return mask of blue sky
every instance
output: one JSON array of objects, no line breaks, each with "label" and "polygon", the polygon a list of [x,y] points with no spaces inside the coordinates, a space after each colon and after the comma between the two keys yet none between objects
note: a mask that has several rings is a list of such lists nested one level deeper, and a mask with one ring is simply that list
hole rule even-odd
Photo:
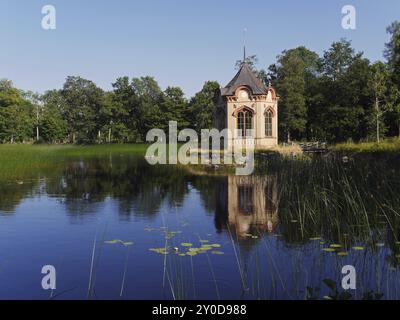
[{"label": "blue sky", "polygon": [[[259,61],[258,67],[265,68],[276,60],[276,56],[283,50],[303,45],[321,54],[332,42],[344,37],[350,39],[357,50],[364,51],[366,57],[373,61],[381,59],[385,41],[389,40],[385,29],[393,20],[400,20],[400,0],[345,0],[299,0],[248,0],[244,1],[226,0],[151,0],[142,1],[114,0],[0,0],[0,36],[2,44],[0,52],[0,78],[10,78],[18,88],[42,92],[48,89],[60,88],[68,75],[78,75],[92,80],[105,89],[109,89],[117,77],[126,75],[132,77],[148,75],[154,76],[164,90],[169,85],[179,85],[189,97],[200,90],[206,80],[216,80],[224,85],[235,75],[234,62],[242,57],[243,29],[247,28],[247,54],[257,54]],[[54,5],[57,10],[57,30],[47,32],[41,28],[41,7],[48,4]],[[357,13],[357,30],[344,30],[341,26],[341,7],[347,4],[355,6]]]}]

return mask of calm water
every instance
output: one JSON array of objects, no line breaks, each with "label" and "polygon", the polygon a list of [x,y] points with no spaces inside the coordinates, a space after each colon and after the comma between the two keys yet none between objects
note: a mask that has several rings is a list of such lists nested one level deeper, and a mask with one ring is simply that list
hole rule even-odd
[{"label": "calm water", "polygon": [[[349,244],[347,257],[323,250],[342,238],[314,218],[288,217],[293,208],[304,205],[298,202],[289,206],[282,195],[284,183],[286,192],[292,188],[300,193],[304,188],[294,188],[308,182],[299,176],[299,181],[284,181],[277,168],[265,174],[248,177],[198,175],[170,166],[151,167],[139,156],[112,156],[99,159],[74,159],[61,161],[48,169],[17,180],[0,181],[0,299],[7,299],[175,299],[305,299],[307,287],[320,287],[319,298],[330,292],[322,281],[328,278],[340,283],[342,266],[349,264],[356,266],[358,289],[350,293],[358,299],[367,291],[382,292],[386,299],[400,298],[400,283],[396,231],[384,217],[364,231],[363,236],[344,231],[344,245]],[[57,272],[57,288],[53,291],[43,290],[41,268],[45,265],[54,265]],[[365,243],[370,238],[374,238],[374,243]],[[371,176],[372,183],[380,178]]]}]

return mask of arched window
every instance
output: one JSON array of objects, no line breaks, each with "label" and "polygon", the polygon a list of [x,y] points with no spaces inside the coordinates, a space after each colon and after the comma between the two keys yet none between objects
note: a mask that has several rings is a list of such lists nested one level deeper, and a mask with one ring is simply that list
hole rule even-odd
[{"label": "arched window", "polygon": [[273,123],[272,121],[273,115],[271,111],[269,109],[265,114],[265,135],[268,137],[272,137],[273,133],[272,127]]},{"label": "arched window", "polygon": [[237,116],[238,118],[237,123],[237,127],[239,131],[239,136],[242,137],[246,137],[247,135],[247,130],[252,130],[253,128],[253,115],[251,111],[247,110],[242,110],[244,111],[240,111]]}]

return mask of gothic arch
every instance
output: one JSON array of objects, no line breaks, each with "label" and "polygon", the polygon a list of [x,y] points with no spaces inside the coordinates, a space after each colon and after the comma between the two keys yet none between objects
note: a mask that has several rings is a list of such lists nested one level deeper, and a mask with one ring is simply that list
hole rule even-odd
[{"label": "gothic arch", "polygon": [[242,106],[241,106],[234,111],[232,115],[237,118],[238,114],[241,112],[246,111],[251,113],[253,117],[255,115],[255,111],[251,108],[245,105],[244,105]]},{"label": "gothic arch", "polygon": [[266,116],[269,111],[272,115],[272,117],[275,117],[276,115],[276,113],[273,107],[269,106],[265,108],[264,112],[264,116]]}]

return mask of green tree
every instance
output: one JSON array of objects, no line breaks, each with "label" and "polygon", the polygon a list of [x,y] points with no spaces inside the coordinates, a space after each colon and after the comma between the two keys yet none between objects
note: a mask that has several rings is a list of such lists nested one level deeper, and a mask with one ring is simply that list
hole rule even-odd
[{"label": "green tree", "polygon": [[371,107],[371,94],[368,88],[368,80],[370,76],[369,60],[362,58],[362,53],[356,53],[352,47],[350,42],[342,39],[341,41],[333,43],[331,47],[324,53],[322,61],[322,75],[319,88],[323,94],[322,102],[318,111],[319,115],[320,134],[319,138],[332,142],[350,139],[358,140],[363,137],[368,133],[368,111]]},{"label": "green tree", "polygon": [[163,129],[168,129],[168,121],[177,121],[179,130],[189,127],[188,114],[188,103],[186,99],[182,90],[178,87],[168,87],[164,92],[163,99],[160,106],[162,117],[162,123]]},{"label": "green tree", "polygon": [[24,142],[32,139],[33,129],[34,124],[33,121],[33,115],[34,105],[28,100],[24,99],[24,93],[14,87],[11,81],[7,80],[0,80],[0,140],[4,142],[8,142],[12,143],[17,142]]},{"label": "green tree", "polygon": [[334,81],[341,75],[343,75],[348,68],[356,59],[361,57],[363,53],[358,53],[356,54],[354,50],[351,46],[351,42],[345,39],[341,39],[340,41],[334,42],[328,50],[324,52],[322,63],[323,73],[328,77]]},{"label": "green tree", "polygon": [[292,137],[297,139],[301,139],[306,128],[307,120],[307,95],[308,83],[317,75],[319,64],[319,59],[317,54],[304,47],[297,48],[283,51],[278,57],[278,63],[269,67],[270,75],[278,92],[281,97],[279,109],[280,129],[286,140],[290,141]]},{"label": "green tree", "polygon": [[67,137],[68,131],[68,126],[67,122],[63,117],[61,112],[63,104],[63,98],[59,90],[52,90],[46,92],[41,98],[43,105],[42,111],[40,119],[40,137],[44,142],[51,143],[60,143],[65,141]]},{"label": "green tree", "polygon": [[189,109],[189,117],[192,128],[199,132],[203,129],[211,129],[213,126],[213,114],[216,103],[217,91],[220,86],[217,81],[207,81],[200,92],[196,93],[194,97],[190,100]]},{"label": "green tree", "polygon": [[379,143],[382,136],[386,133],[387,129],[385,125],[384,118],[385,113],[389,111],[390,101],[390,94],[387,92],[390,88],[390,75],[388,66],[382,62],[375,62],[371,67],[371,71],[372,75],[369,82],[369,86],[372,93],[373,91],[373,102],[374,106],[371,121],[375,130],[376,140]]},{"label": "green tree", "polygon": [[395,21],[387,28],[387,32],[390,36],[390,41],[386,45],[384,55],[388,62],[389,70],[391,74],[392,82],[390,92],[390,100],[391,110],[388,112],[387,117],[390,123],[389,124],[392,134],[393,134],[397,131],[398,136],[400,137],[400,21]]},{"label": "green tree", "polygon": [[77,142],[82,143],[94,142],[99,134],[100,130],[100,126],[98,117],[100,116],[100,110],[102,106],[103,98],[103,91],[95,85],[92,81],[84,79],[80,77],[67,77],[66,81],[61,92],[63,99],[62,113],[68,124],[68,129],[71,143]]},{"label": "green tree", "polygon": [[148,77],[134,78],[132,81],[132,86],[135,93],[137,97],[138,105],[136,117],[140,120],[138,123],[138,130],[140,137],[141,141],[144,141],[148,131],[154,128],[162,128],[162,118],[160,106],[163,98],[163,93],[156,80],[152,77]]},{"label": "green tree", "polygon": [[113,83],[113,95],[109,97],[112,101],[108,101],[113,105],[106,103],[111,110],[113,125],[112,124],[113,137],[117,136],[124,141],[129,142],[140,141],[139,132],[140,118],[139,101],[132,83],[130,82],[129,77],[122,77],[117,79],[115,83]]}]

